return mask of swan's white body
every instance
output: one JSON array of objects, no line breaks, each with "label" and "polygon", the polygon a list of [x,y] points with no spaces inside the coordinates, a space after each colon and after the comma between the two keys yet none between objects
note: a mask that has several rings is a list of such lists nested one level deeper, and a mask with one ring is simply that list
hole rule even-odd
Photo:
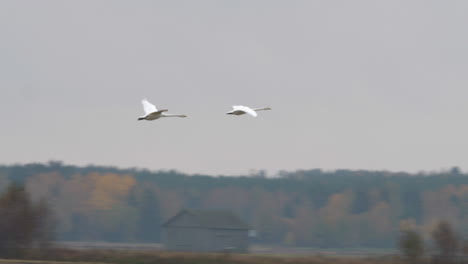
[{"label": "swan's white body", "polygon": [[166,113],[163,113],[168,111],[167,109],[159,110],[158,112],[157,108],[146,99],[143,99],[142,102],[143,107],[145,114],[145,115],[138,118],[138,120],[147,120],[149,121],[158,119],[162,117],[187,117],[186,115],[174,114],[164,114]]},{"label": "swan's white body", "polygon": [[235,105],[234,107],[233,105],[233,110],[230,111],[225,114],[237,115],[241,115],[248,114],[254,117],[257,117],[257,111],[267,110],[271,110],[271,108],[269,107],[259,108],[253,109],[247,106]]}]

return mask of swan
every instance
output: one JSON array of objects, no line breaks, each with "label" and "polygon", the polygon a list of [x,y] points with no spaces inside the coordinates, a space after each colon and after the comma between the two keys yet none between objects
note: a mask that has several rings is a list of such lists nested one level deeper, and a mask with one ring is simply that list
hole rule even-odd
[{"label": "swan", "polygon": [[186,115],[178,114],[166,114],[165,112],[169,111],[167,109],[159,110],[159,112],[155,106],[156,105],[151,104],[147,99],[142,99],[142,104],[144,109],[145,115],[138,118],[138,120],[147,120],[149,121],[158,119],[162,117],[187,117]]},{"label": "swan", "polygon": [[234,107],[233,105],[233,110],[230,111],[225,114],[235,115],[239,115],[248,114],[254,117],[257,117],[257,111],[267,110],[271,110],[271,108],[269,107],[259,108],[253,109],[247,106],[235,105]]}]

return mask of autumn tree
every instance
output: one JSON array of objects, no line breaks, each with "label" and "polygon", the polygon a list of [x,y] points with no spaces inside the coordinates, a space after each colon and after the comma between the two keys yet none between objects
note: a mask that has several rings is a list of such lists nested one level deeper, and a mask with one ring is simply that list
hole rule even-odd
[{"label": "autumn tree", "polygon": [[19,257],[23,255],[26,250],[34,246],[40,246],[44,248],[52,237],[51,227],[48,220],[50,213],[44,201],[38,204],[32,203],[28,193],[23,186],[15,184],[11,184],[2,196],[0,196],[0,256],[7,257]]},{"label": "autumn tree", "polygon": [[404,257],[409,263],[413,264],[420,263],[422,257],[424,253],[424,246],[423,241],[420,235],[417,231],[413,230],[402,230],[400,236],[398,243],[398,247],[400,251]]},{"label": "autumn tree", "polygon": [[447,264],[455,262],[457,252],[459,245],[459,240],[457,235],[452,226],[448,222],[444,221],[440,221],[435,228],[431,234],[437,251],[437,255],[434,255],[434,263],[442,263]]}]

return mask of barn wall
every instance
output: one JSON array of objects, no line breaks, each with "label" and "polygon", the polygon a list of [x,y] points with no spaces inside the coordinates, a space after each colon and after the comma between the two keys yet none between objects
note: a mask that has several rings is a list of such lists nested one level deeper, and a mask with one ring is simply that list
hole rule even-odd
[{"label": "barn wall", "polygon": [[234,252],[248,252],[249,240],[247,230],[210,229],[192,228],[168,227],[163,227],[163,242],[166,249],[173,251],[194,251],[217,252],[228,250]]},{"label": "barn wall", "polygon": [[202,229],[196,228],[165,227],[163,229],[163,241],[164,245],[167,250],[176,251],[210,251],[210,247],[209,243],[211,240],[208,233]]},{"label": "barn wall", "polygon": [[210,245],[211,251],[223,251],[228,250],[234,252],[247,252],[249,245],[248,230],[241,230],[219,229],[210,229],[209,232],[211,238],[210,241]]}]

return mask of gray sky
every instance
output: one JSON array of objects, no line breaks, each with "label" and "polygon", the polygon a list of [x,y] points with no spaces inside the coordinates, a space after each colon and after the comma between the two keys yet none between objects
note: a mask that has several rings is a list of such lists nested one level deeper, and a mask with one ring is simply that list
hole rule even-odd
[{"label": "gray sky", "polygon": [[[437,170],[455,165],[468,168],[468,39],[468,1],[410,1],[406,0],[368,1],[329,0],[315,1],[110,1],[35,1],[1,0],[0,5],[0,163],[8,164],[57,160],[79,165],[93,164],[156,169],[176,169],[184,172],[234,175],[264,168],[271,174],[277,171],[315,168],[336,169]],[[170,118],[151,122],[135,121],[143,112],[140,101],[145,96],[159,108],[167,108],[173,113],[187,113],[189,119]],[[261,112],[257,119],[224,115],[235,103],[254,107],[271,106],[273,111]]]}]

